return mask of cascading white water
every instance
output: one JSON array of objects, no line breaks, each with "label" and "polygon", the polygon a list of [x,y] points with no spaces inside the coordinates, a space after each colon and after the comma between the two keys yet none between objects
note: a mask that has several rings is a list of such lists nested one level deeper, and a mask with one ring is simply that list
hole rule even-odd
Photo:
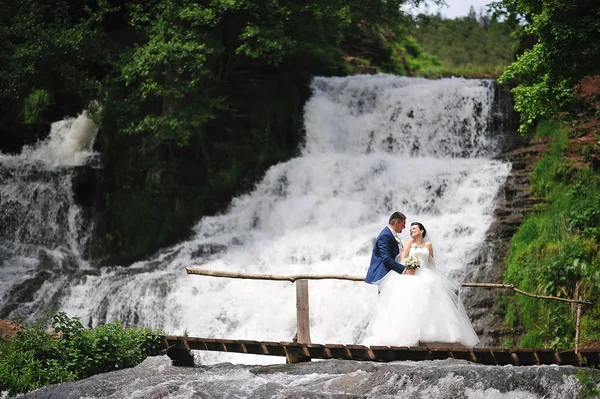
[{"label": "cascading white water", "polygon": [[61,285],[57,281],[65,280],[62,275],[64,270],[79,270],[89,266],[82,256],[83,249],[90,237],[90,228],[82,214],[81,208],[74,202],[73,181],[77,168],[87,164],[97,155],[92,152],[93,143],[98,129],[85,112],[76,118],[70,118],[52,124],[49,137],[36,146],[24,148],[20,155],[0,155],[0,256],[0,305],[5,317],[18,306],[18,313],[22,317],[40,315],[45,309],[50,298]]},{"label": "cascading white water", "polygon": [[[271,168],[252,192],[232,200],[229,210],[221,215],[202,218],[195,227],[195,238],[162,251],[153,259],[124,267],[105,268],[100,275],[91,275],[70,282],[70,292],[62,300],[60,309],[92,325],[118,319],[126,323],[162,328],[166,333],[206,337],[276,341],[290,341],[295,333],[295,289],[292,283],[227,279],[186,275],[184,267],[195,265],[217,270],[275,274],[330,273],[365,276],[373,241],[393,211],[399,210],[407,215],[409,222],[419,221],[424,224],[433,243],[438,265],[460,280],[466,266],[476,255],[492,219],[493,199],[509,172],[510,164],[492,160],[499,147],[488,126],[493,98],[493,82],[484,80],[444,79],[434,81],[385,75],[339,78],[315,78],[312,85],[314,94],[305,107],[306,142],[299,157]],[[311,338],[315,343],[356,343],[361,339],[377,297],[377,287],[358,282],[325,280],[309,282],[310,298]],[[227,361],[257,363],[272,363],[280,359],[246,355],[202,353],[202,362],[207,363]]]},{"label": "cascading white water", "polygon": [[30,162],[40,161],[49,167],[71,167],[84,165],[90,161],[90,158],[95,156],[92,150],[97,132],[97,128],[95,124],[88,116],[86,110],[76,118],[68,118],[64,120],[53,123],[50,134],[47,139],[33,146],[25,146],[20,157]]},{"label": "cascading white water", "polygon": [[[81,255],[90,231],[84,225],[83,209],[74,202],[72,179],[78,168],[96,158],[90,149],[97,130],[84,116],[54,124],[49,139],[17,156],[0,155],[0,312],[10,315],[11,305],[19,305],[18,313],[32,316],[60,299],[61,310],[92,324],[119,319],[127,323],[163,328],[168,333],[239,339],[290,340],[295,332],[295,292],[293,284],[282,282],[230,280],[186,275],[183,267],[194,264],[213,269],[282,274],[305,273],[338,273],[365,276],[374,237],[385,225],[389,214],[396,209],[425,224],[435,247],[438,264],[459,279],[465,274],[464,266],[476,256],[492,217],[493,199],[511,165],[492,160],[498,146],[488,127],[492,93],[491,81],[448,79],[433,81],[380,75],[365,77],[314,79],[314,95],[306,105],[306,142],[299,158],[272,167],[252,192],[233,200],[227,213],[198,221],[195,238],[164,250],[152,259],[126,267],[108,267],[99,272],[90,268]],[[582,396],[596,388],[576,381],[582,369],[569,366],[488,366],[452,359],[430,361],[381,363],[334,360],[265,367],[223,364],[199,368],[172,367],[167,356],[150,357],[136,367],[77,381],[49,386],[27,394],[31,398],[72,396],[124,398],[157,397],[304,397],[499,398],[546,399]],[[311,330],[314,343],[358,343],[377,299],[376,288],[359,282],[310,281]],[[203,352],[202,362],[273,363],[284,359]],[[598,380],[598,373],[589,369],[584,381]],[[13,292],[19,299],[10,304]]]}]

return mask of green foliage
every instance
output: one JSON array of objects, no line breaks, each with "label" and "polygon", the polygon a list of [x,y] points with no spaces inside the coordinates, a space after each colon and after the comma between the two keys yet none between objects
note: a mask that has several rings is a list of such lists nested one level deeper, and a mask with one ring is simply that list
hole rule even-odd
[{"label": "green foliage", "polygon": [[582,399],[600,398],[600,381],[598,381],[598,377],[588,369],[582,368],[576,372],[575,376],[583,387],[583,388],[579,393],[578,397]]},{"label": "green foliage", "polygon": [[45,90],[33,90],[28,96],[25,100],[24,110],[25,118],[25,123],[34,123],[39,122],[42,110],[49,105],[50,101],[49,93]]},{"label": "green foliage", "polygon": [[539,348],[543,347],[542,336],[542,332],[534,330],[527,333],[526,336],[521,339],[519,347],[524,348]]},{"label": "green foliage", "polygon": [[[45,123],[72,116],[87,108],[100,129],[94,148],[103,154],[103,175],[100,200],[95,211],[92,257],[107,263],[130,263],[186,236],[195,219],[224,209],[232,196],[252,187],[256,179],[271,165],[294,155],[303,135],[302,112],[312,77],[347,74],[344,52],[368,60],[370,70],[404,73],[427,68],[438,68],[439,62],[427,55],[403,29],[402,0],[347,0],[317,1],[234,0],[197,3],[191,0],[155,0],[71,2],[64,0],[6,0],[0,18],[0,110],[4,118],[0,128],[4,137],[20,136],[21,145],[47,134]],[[372,43],[365,55],[355,51],[355,44]],[[24,117],[32,124],[29,131],[21,127]]]},{"label": "green foliage", "polygon": [[3,44],[3,51],[0,51],[0,103],[8,102],[10,112],[2,114],[6,122],[17,122],[23,106],[25,110],[27,123],[32,123],[44,117],[40,113],[42,106],[50,105],[48,99],[52,98],[52,103],[66,113],[81,112],[81,102],[85,103],[93,98],[97,98],[100,82],[96,69],[96,65],[105,63],[106,50],[103,46],[105,36],[101,30],[102,21],[109,10],[102,1],[94,10],[84,5],[61,0],[39,2],[31,0],[8,0],[3,2],[3,10],[0,16],[0,39]]},{"label": "green foliage", "polygon": [[[93,329],[84,329],[78,318],[69,318],[64,312],[50,314],[49,319],[39,319],[31,326],[18,333],[13,340],[0,340],[0,391],[7,391],[12,395],[29,391],[45,385],[77,380],[101,373],[135,366],[148,356],[160,354],[162,333],[145,328],[124,328],[118,321]],[[49,321],[54,331],[50,334],[46,329]]]},{"label": "green foliage", "polygon": [[569,182],[570,175],[575,172],[573,168],[563,162],[562,158],[564,153],[568,146],[569,131],[561,125],[559,121],[547,120],[541,122],[538,126],[535,136],[539,138],[546,137],[551,137],[550,152],[549,156],[546,156],[536,163],[532,175],[531,184],[531,188],[534,194],[538,196],[546,196],[561,182]]},{"label": "green foliage", "polygon": [[434,75],[438,73],[442,73],[444,70],[441,61],[436,56],[429,54],[423,50],[417,41],[411,36],[407,36],[402,40],[402,45],[406,50],[406,54],[405,59],[407,66],[406,68],[408,73],[415,75]]},{"label": "green foliage", "polygon": [[513,25],[506,22],[501,22],[488,12],[477,15],[472,8],[470,15],[465,17],[453,19],[445,19],[440,14],[434,15],[420,14],[410,19],[409,31],[425,52],[434,56],[436,61],[415,70],[419,74],[430,76],[435,74],[446,75],[452,74],[463,75],[485,74],[499,76],[502,72],[505,66],[510,64],[514,58],[512,49],[516,39],[510,38]]},{"label": "green foliage", "polygon": [[[553,142],[552,151],[561,151],[566,149],[565,144],[567,143],[566,136],[566,131],[563,131],[564,123],[559,120],[549,119],[541,121],[536,127],[535,136],[537,138],[552,138]],[[560,134],[556,134],[558,131]]]},{"label": "green foliage", "polygon": [[[440,15],[432,15],[420,14],[415,17],[408,15],[402,16],[396,11],[387,13],[386,23],[382,25],[354,24],[357,19],[353,19],[352,30],[347,36],[343,44],[346,53],[351,54],[351,73],[367,71],[371,73],[379,71],[404,75],[416,75],[436,78],[442,76],[458,75],[473,76],[499,76],[503,70],[513,59],[512,47],[515,40],[511,38],[511,32],[514,28],[514,23],[499,22],[497,18],[487,13],[481,13],[478,17],[474,11],[467,18],[445,19]],[[360,63],[358,58],[365,59]]]},{"label": "green foliage", "polygon": [[[598,227],[600,220],[600,178],[588,169],[578,169],[563,157],[569,130],[552,121],[539,124],[537,136],[552,137],[550,151],[536,164],[531,177],[531,185],[536,195],[546,197],[548,206],[530,215],[520,227],[511,241],[504,282],[533,293],[571,298],[580,296],[595,303],[593,307],[585,307],[582,325],[582,339],[598,339],[600,335],[600,324],[596,322],[600,309],[600,288],[596,283],[600,277],[600,235]],[[522,326],[527,334],[521,341],[522,345],[543,345],[549,347],[572,347],[575,333],[574,307],[553,301],[545,301],[519,296],[503,299],[505,319],[509,325]]]},{"label": "green foliage", "polygon": [[[597,17],[600,10],[600,3],[594,0],[555,1],[503,0],[502,3],[509,11],[523,15],[528,23],[524,32],[537,38],[537,44],[523,53],[505,72],[499,82],[515,80],[520,84],[513,89],[515,100],[515,108],[521,115],[521,132],[528,132],[540,118],[561,113],[568,113],[573,116],[577,115],[582,105],[574,90],[576,84],[585,76],[597,75],[600,71],[600,48],[596,45],[600,39],[600,23]],[[583,14],[579,10],[587,10]]]},{"label": "green foliage", "polygon": [[300,141],[302,105],[309,94],[308,83],[312,74],[324,75],[343,72],[340,44],[353,18],[368,21],[376,16],[361,14],[356,1],[306,2],[284,2],[249,0],[237,0],[201,5],[192,1],[165,1],[137,2],[122,8],[120,14],[133,33],[116,57],[115,69],[119,72],[106,81],[106,106],[103,124],[113,137],[101,137],[99,143],[105,150],[112,178],[107,188],[105,225],[99,224],[98,237],[111,237],[106,246],[98,245],[120,263],[135,261],[154,249],[182,238],[193,221],[200,216],[222,210],[233,195],[252,186],[254,180],[271,164],[290,157],[295,152]]}]

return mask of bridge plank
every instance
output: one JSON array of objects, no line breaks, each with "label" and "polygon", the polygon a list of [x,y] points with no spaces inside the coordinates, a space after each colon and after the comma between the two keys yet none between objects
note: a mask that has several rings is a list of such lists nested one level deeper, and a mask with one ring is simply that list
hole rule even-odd
[{"label": "bridge plank", "polygon": [[352,355],[345,345],[337,344],[325,344],[326,348],[328,349],[332,356],[332,358],[353,360]]},{"label": "bridge plank", "polygon": [[226,352],[245,353],[247,353],[247,350],[243,344],[239,342],[234,341],[232,342],[224,342],[222,343]]},{"label": "bridge plank", "polygon": [[498,365],[497,359],[495,358],[494,354],[490,348],[472,348],[472,352],[474,356],[477,363],[488,365]]},{"label": "bridge plank", "polygon": [[448,358],[452,358],[452,352],[450,348],[432,347],[430,349],[429,347],[430,354],[430,358],[433,360],[443,360]]},{"label": "bridge plank", "polygon": [[390,346],[390,350],[391,350],[396,360],[400,361],[404,361],[409,360],[414,361],[429,360],[429,356],[430,354],[428,349],[424,347],[402,347]]},{"label": "bridge plank", "polygon": [[573,349],[556,350],[544,348],[533,349],[527,348],[476,348],[454,347],[403,347],[373,346],[333,344],[310,344],[294,342],[276,342],[189,337],[177,336],[162,336],[162,343],[170,357],[179,365],[186,363],[181,361],[183,354],[195,350],[221,351],[287,357],[289,362],[308,361],[313,358],[318,359],[339,359],[388,362],[409,360],[416,361],[452,358],[461,359],[483,364],[494,365],[506,365],[510,364],[520,366],[542,364],[551,364],[572,365],[592,367],[600,365],[600,349],[583,348],[578,356]]},{"label": "bridge plank", "polygon": [[511,351],[516,355],[519,366],[526,366],[535,365],[539,363],[532,348],[516,348]]},{"label": "bridge plank", "polygon": [[584,361],[581,355],[576,354],[574,350],[572,349],[564,349],[558,351],[557,356],[559,357],[561,366],[562,365],[573,365],[577,366]]},{"label": "bridge plank", "polygon": [[255,354],[264,355],[268,355],[268,352],[265,345],[262,343],[257,341],[243,340],[238,341],[245,346],[246,352],[244,353]]},{"label": "bridge plank", "polygon": [[493,347],[495,348],[490,348],[493,353],[495,360],[496,358],[497,365],[517,365],[517,360],[515,356],[514,356],[510,349],[504,348],[499,348]]},{"label": "bridge plank", "polygon": [[538,359],[540,365],[545,365],[556,364],[560,363],[560,359],[558,358],[555,350],[548,348],[536,348],[535,353]]},{"label": "bridge plank", "polygon": [[379,361],[384,361],[384,362],[396,360],[392,352],[391,352],[389,347],[385,346],[371,346],[370,348],[374,355],[376,360]]},{"label": "bridge plank", "polygon": [[361,345],[346,345],[347,350],[350,352],[352,357],[356,360],[375,360],[375,357],[373,353],[368,347]]},{"label": "bridge plank", "polygon": [[331,359],[332,355],[329,350],[325,345],[317,344],[307,344],[307,350],[309,351],[311,358],[327,359]]},{"label": "bridge plank", "polygon": [[204,339],[204,343],[207,349],[205,350],[214,351],[225,351],[225,349],[221,341],[222,340],[212,339]]},{"label": "bridge plank", "polygon": [[295,342],[282,342],[286,356],[287,363],[307,362],[311,360],[310,354],[307,347],[307,344],[303,344]]},{"label": "bridge plank", "polygon": [[266,350],[268,355],[281,356],[286,356],[286,353],[284,347],[278,342],[264,342]]},{"label": "bridge plank", "polygon": [[451,353],[453,358],[456,359],[466,360],[470,361],[474,361],[476,360],[470,349],[465,347],[453,347],[455,348],[451,348]]},{"label": "bridge plank", "polygon": [[600,363],[600,351],[597,349],[582,349],[581,348],[580,353],[583,359],[583,362],[588,366],[599,365]]}]

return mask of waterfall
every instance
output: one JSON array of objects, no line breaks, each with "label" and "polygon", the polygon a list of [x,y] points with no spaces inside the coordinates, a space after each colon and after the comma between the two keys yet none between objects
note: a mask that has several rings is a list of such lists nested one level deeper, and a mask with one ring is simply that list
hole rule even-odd
[{"label": "waterfall", "polygon": [[19,315],[25,319],[42,315],[44,310],[59,305],[54,297],[68,274],[90,268],[83,255],[90,236],[91,227],[82,209],[75,201],[74,188],[81,168],[97,163],[97,155],[91,150],[98,129],[85,112],[76,118],[69,118],[52,124],[50,134],[47,139],[35,146],[25,147],[20,155],[0,154],[0,274],[0,318]]},{"label": "waterfall", "polygon": [[[329,273],[365,276],[373,243],[392,211],[402,211],[410,221],[423,222],[433,243],[438,267],[459,281],[465,275],[465,267],[477,255],[493,217],[494,198],[509,173],[510,164],[493,159],[499,151],[499,141],[490,131],[494,90],[493,81],[455,78],[435,80],[380,75],[337,78],[314,78],[312,85],[313,95],[304,107],[306,138],[298,157],[271,167],[251,192],[233,199],[225,213],[200,219],[191,239],[160,251],[153,258],[125,267],[107,267],[98,272],[62,273],[63,278],[46,283],[53,294],[59,309],[91,326],[118,319],[127,324],[160,328],[167,333],[206,337],[276,341],[290,341],[296,332],[295,288],[290,282],[236,280],[186,275],[185,266],[200,266],[207,269],[272,274]],[[377,287],[359,282],[323,280],[309,282],[312,342],[319,343],[359,343],[377,300]],[[272,357],[202,352],[202,362],[274,363]],[[30,303],[43,307],[47,292],[40,288]],[[30,271],[36,268],[37,259],[31,259]],[[408,228],[402,234],[405,241],[408,237]],[[53,248],[66,246],[57,242]]]}]

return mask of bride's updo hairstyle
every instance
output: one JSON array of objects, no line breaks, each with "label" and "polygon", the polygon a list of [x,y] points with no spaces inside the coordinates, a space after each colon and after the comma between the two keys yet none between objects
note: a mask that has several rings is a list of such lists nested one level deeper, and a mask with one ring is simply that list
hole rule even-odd
[{"label": "bride's updo hairstyle", "polygon": [[424,226],[419,222],[413,222],[412,221],[411,226],[417,225],[416,226],[420,227],[418,228],[423,231],[422,237],[425,238],[426,234],[426,230]]}]

